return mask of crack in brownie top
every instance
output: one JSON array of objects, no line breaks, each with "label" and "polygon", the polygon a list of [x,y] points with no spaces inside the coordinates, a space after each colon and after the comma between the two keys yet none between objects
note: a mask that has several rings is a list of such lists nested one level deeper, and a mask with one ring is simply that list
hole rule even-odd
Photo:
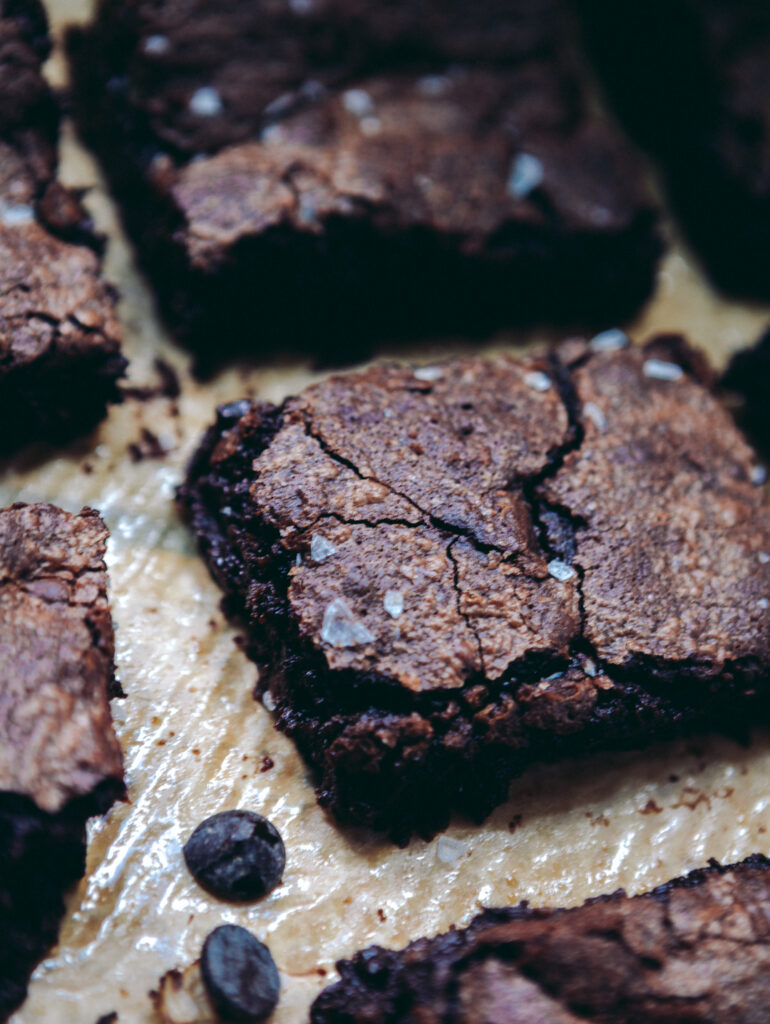
[{"label": "crack in brownie top", "polygon": [[[278,429],[254,461],[250,495],[252,514],[277,532],[282,550],[295,561],[289,572],[287,609],[301,635],[323,654],[329,668],[390,678],[412,692],[458,688],[474,677],[498,680],[533,658],[564,663],[579,650],[620,672],[646,662],[700,679],[728,671],[744,679],[765,670],[770,636],[770,527],[764,490],[754,482],[755,457],[707,389],[690,375],[682,346],[660,341],[646,350],[596,351],[575,343],[546,360],[472,359],[416,369],[388,365],[326,380],[284,404]],[[212,455],[212,463],[227,458],[235,435],[225,433]]]},{"label": "crack in brownie top", "polygon": [[120,329],[109,286],[99,277],[99,257],[85,246],[67,244],[50,235],[36,221],[5,227],[0,220],[0,373],[36,362],[60,348],[73,357],[104,352],[120,361],[119,350]]},{"label": "crack in brownie top", "polygon": [[122,753],[113,728],[108,698],[114,689],[114,638],[107,596],[107,576],[104,561],[107,531],[98,513],[87,508],[76,516],[50,505],[14,506],[0,512],[0,790],[29,796],[42,811],[57,813],[73,798],[87,796],[103,782],[118,792],[123,792]]}]

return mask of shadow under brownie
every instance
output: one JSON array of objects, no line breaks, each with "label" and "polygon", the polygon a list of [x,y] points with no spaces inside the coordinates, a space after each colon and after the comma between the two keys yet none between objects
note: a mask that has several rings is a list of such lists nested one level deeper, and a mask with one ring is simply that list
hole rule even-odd
[{"label": "shadow under brownie", "polygon": [[99,244],[78,198],[55,179],[58,111],[40,70],[49,50],[45,14],[37,0],[21,0],[0,10],[0,453],[6,453],[34,440],[62,441],[88,431],[105,416],[108,403],[121,400],[118,382],[127,364],[120,352],[120,330],[115,313],[115,295],[100,276]]},{"label": "shadow under brownie", "polygon": [[75,31],[70,40],[77,115],[84,136],[102,160],[172,330],[204,356],[216,357],[224,347],[255,351],[289,343],[328,359],[358,353],[375,338],[418,337],[448,331],[481,335],[501,326],[547,322],[605,324],[630,316],[651,292],[660,245],[637,157],[609,123],[591,111],[565,39],[565,11],[550,1],[510,4],[500,22],[500,4],[486,3],[469,17],[459,4],[390,5],[365,9],[356,3],[326,3],[303,16],[289,3],[212,5],[204,2],[124,5],[106,0],[92,27]]},{"label": "shadow under brownie", "polygon": [[388,365],[328,379],[278,407],[242,402],[223,407],[193,460],[179,498],[214,577],[226,593],[228,610],[247,624],[247,651],[260,667],[259,692],[317,773],[319,798],[342,822],[369,825],[404,843],[413,832],[428,837],[446,826],[453,809],[479,820],[506,797],[509,781],[533,760],[551,759],[598,747],[627,746],[697,728],[743,729],[767,710],[767,671],[770,652],[770,520],[761,467],[707,386],[708,368],[679,338],[655,338],[643,349],[627,348],[619,331],[576,342],[540,359],[472,359],[419,368]]},{"label": "shadow under brownie", "polygon": [[114,800],[124,795],[122,755],[112,724],[108,698],[121,693],[114,677],[114,644],[104,561],[107,531],[98,513],[87,508],[76,516],[50,505],[15,505],[0,512],[0,861],[3,867],[0,883],[0,1020],[22,1003],[31,971],[56,941],[65,890],[85,873],[86,819],[106,812]]}]

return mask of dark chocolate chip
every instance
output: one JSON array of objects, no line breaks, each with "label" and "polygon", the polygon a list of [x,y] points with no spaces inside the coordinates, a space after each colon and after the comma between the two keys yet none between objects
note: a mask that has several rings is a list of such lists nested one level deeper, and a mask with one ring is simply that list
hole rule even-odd
[{"label": "dark chocolate chip", "polygon": [[260,1022],[272,1012],[278,1001],[280,989],[280,978],[269,949],[247,930],[237,925],[228,924],[219,927],[209,934],[204,943],[200,963],[203,980],[209,996],[217,1011],[225,1020],[240,1022]]},{"label": "dark chocolate chip", "polygon": [[216,814],[202,822],[191,835],[183,849],[186,865],[200,885],[222,899],[241,901],[257,899],[273,889],[281,880],[285,864],[285,848],[280,835],[271,822],[256,813],[246,810],[231,810]]}]

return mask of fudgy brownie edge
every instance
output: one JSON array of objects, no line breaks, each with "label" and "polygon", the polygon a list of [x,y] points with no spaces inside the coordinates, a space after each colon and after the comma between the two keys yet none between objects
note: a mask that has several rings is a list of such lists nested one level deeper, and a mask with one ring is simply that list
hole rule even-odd
[{"label": "fudgy brownie edge", "polygon": [[0,512],[0,861],[4,867],[0,883],[0,1019],[4,1019],[24,998],[30,973],[56,940],[60,918],[64,911],[63,892],[85,873],[86,819],[104,812],[125,793],[121,750],[113,729],[108,699],[117,689],[114,674],[114,644],[104,559],[107,531],[97,512],[87,509],[75,516],[49,505],[15,505]]},{"label": "fudgy brownie edge", "polygon": [[766,1014],[766,985],[770,948],[765,922],[770,904],[770,860],[756,854],[736,865],[722,866],[714,863],[631,899],[622,890],[567,910],[534,909],[524,903],[512,908],[484,911],[467,928],[428,939],[419,939],[399,952],[372,946],[337,964],[342,979],[322,992],[311,1009],[311,1024],[387,1024],[410,1019],[497,1024],[588,1024],[640,1024],[648,1021],[759,1024]]},{"label": "fudgy brownie edge", "polygon": [[30,442],[44,440],[59,443],[86,432],[105,416],[108,404],[121,401],[118,381],[128,365],[120,350],[120,330],[115,311],[115,293],[101,278],[100,242],[76,194],[56,180],[59,111],[40,69],[49,49],[45,12],[37,0],[16,0],[0,9],[0,454],[6,454]]}]

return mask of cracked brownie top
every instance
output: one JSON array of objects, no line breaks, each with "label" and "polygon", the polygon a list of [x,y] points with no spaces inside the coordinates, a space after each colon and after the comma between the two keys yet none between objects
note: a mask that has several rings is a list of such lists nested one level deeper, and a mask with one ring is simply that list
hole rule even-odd
[{"label": "cracked brownie top", "polygon": [[572,340],[542,358],[467,359],[426,367],[378,365],[359,373],[331,377],[277,407],[245,401],[224,407],[200,446],[180,495],[212,572],[247,627],[247,651],[260,667],[258,691],[317,771],[319,800],[342,820],[388,830],[396,841],[435,834],[458,808],[479,820],[505,798],[510,780],[533,760],[640,742],[699,728],[740,729],[768,712],[770,648],[770,524],[763,469],[709,389],[708,368],[679,338],[663,337],[636,349],[620,331],[607,331],[590,341]]},{"label": "cracked brownie top", "polygon": [[[675,359],[681,348],[603,349],[573,346],[555,360],[476,359],[429,367],[378,366],[359,374],[332,377],[285,403],[275,437],[254,461],[250,497],[255,512],[279,533],[281,547],[296,554],[288,589],[288,605],[301,635],[322,651],[330,669],[382,674],[413,691],[458,687],[476,673],[495,681],[532,656],[559,658],[580,646],[604,665],[673,667],[706,678],[732,667],[739,674],[767,660],[770,635],[770,524],[753,454],[709,392]],[[212,460],[226,456],[232,438],[225,434]]]},{"label": "cracked brownie top", "polygon": [[57,813],[73,798],[88,796],[103,782],[114,796],[123,792],[122,755],[113,729],[108,698],[115,692],[113,630],[107,595],[107,576],[104,560],[107,531],[98,513],[87,508],[76,516],[50,505],[16,505],[0,512],[0,791],[28,796],[42,811]]}]

